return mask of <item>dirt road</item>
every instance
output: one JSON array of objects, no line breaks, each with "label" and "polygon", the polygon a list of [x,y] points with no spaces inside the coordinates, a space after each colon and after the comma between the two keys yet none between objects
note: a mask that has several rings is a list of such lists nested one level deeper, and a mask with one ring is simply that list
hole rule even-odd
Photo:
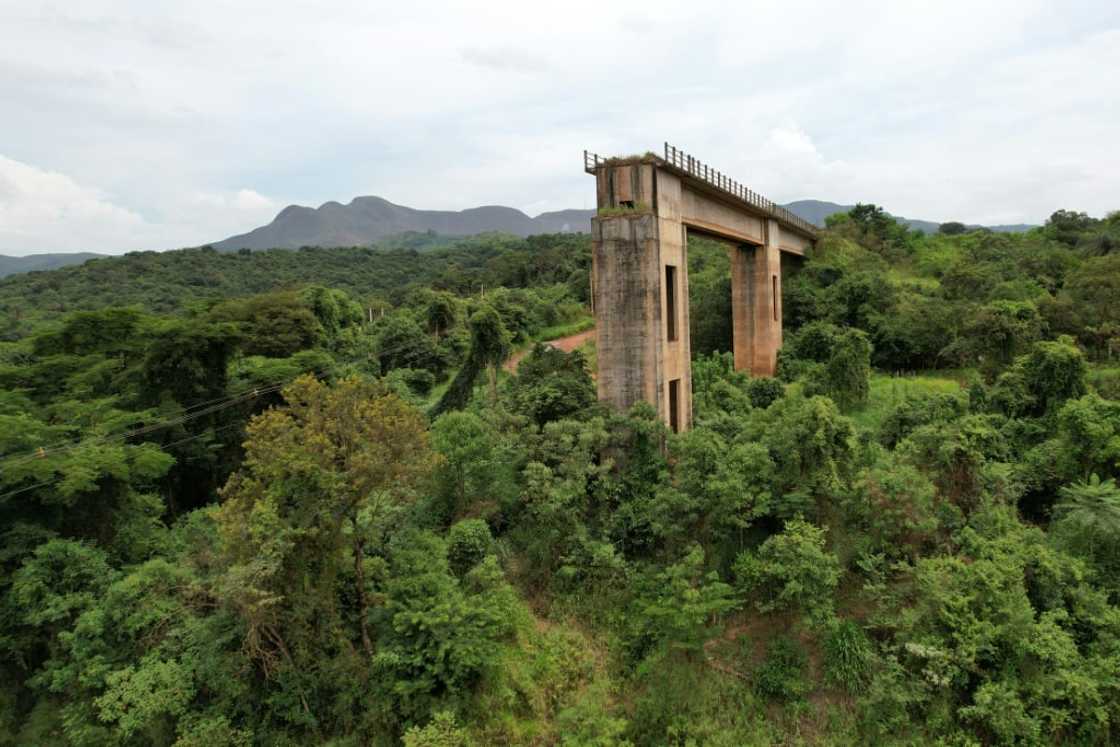
[{"label": "dirt road", "polygon": [[[565,352],[570,352],[582,346],[587,342],[595,338],[595,329],[586,331],[544,342],[544,344]],[[532,349],[528,348],[514,353],[506,362],[503,367],[507,372],[515,373],[520,362]]]}]

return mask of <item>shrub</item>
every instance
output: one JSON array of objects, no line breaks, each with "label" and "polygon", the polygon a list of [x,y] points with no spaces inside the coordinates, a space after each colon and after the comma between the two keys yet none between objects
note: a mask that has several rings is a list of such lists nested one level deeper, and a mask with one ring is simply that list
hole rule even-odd
[{"label": "shrub", "polygon": [[757,378],[751,379],[747,387],[747,393],[753,406],[757,408],[767,408],[775,401],[783,396],[785,390],[781,381],[775,378]]},{"label": "shrub", "polygon": [[816,622],[824,622],[832,613],[832,599],[839,582],[840,570],[838,558],[825,549],[825,530],[800,519],[788,521],[783,532],[767,539],[755,553],[743,553],[735,561],[733,570],[742,591],[756,599],[756,607],[762,612],[801,609]]},{"label": "shrub", "polygon": [[873,649],[870,641],[862,629],[855,623],[849,620],[836,622],[824,640],[824,657],[825,675],[829,682],[854,694],[860,691],[869,682],[873,653]]},{"label": "shrub", "polygon": [[[394,390],[404,394],[426,396],[430,393],[435,383],[435,376],[429,371],[424,369],[398,368],[390,372],[386,379]],[[401,392],[402,388],[406,391]]]},{"label": "shrub", "polygon": [[872,347],[866,333],[856,329],[848,329],[834,338],[832,351],[823,367],[816,367],[808,372],[808,392],[824,394],[832,398],[843,411],[847,412],[866,403],[870,391],[871,359]]},{"label": "shrub", "polygon": [[453,572],[458,576],[462,576],[484,558],[490,551],[493,545],[493,539],[489,528],[485,521],[478,519],[466,519],[456,523],[451,527],[448,537],[448,562]]},{"label": "shrub", "polygon": [[760,696],[775,700],[790,701],[800,699],[810,688],[805,676],[808,658],[797,642],[790,638],[783,636],[773,640],[768,647],[765,658],[755,674],[755,690]]},{"label": "shrub", "polygon": [[439,711],[425,727],[413,726],[403,736],[403,747],[467,747],[472,743],[465,730],[457,725],[455,715],[449,711]]},{"label": "shrub", "polygon": [[947,422],[955,419],[964,414],[968,407],[967,399],[960,393],[922,393],[910,393],[891,408],[882,422],[879,433],[879,441],[884,447],[892,449],[918,427],[929,424]]}]

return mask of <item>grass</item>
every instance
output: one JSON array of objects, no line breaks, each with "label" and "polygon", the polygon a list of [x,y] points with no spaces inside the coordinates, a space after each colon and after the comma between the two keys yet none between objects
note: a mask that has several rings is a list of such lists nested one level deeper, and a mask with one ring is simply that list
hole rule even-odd
[{"label": "grass", "polygon": [[952,393],[960,390],[965,372],[951,371],[937,371],[926,374],[899,376],[877,373],[872,375],[868,403],[862,408],[851,413],[851,417],[857,426],[874,431],[878,431],[883,421],[896,404],[909,396],[924,393]]},{"label": "grass", "polygon": [[583,344],[578,350],[583,354],[587,362],[589,371],[594,378],[597,374],[598,369],[597,362],[597,346],[596,341],[592,339]]},{"label": "grass", "polygon": [[887,272],[888,277],[896,286],[912,288],[927,293],[936,291],[941,285],[940,281],[935,277],[924,275],[912,267],[898,266],[892,266]]},{"label": "grass", "polygon": [[533,336],[533,342],[544,342],[580,333],[592,329],[595,325],[595,318],[589,315],[572,321],[543,328]]},{"label": "grass", "polygon": [[600,217],[612,217],[633,215],[637,215],[652,212],[646,203],[640,201],[631,207],[621,207],[599,208],[596,214]]}]

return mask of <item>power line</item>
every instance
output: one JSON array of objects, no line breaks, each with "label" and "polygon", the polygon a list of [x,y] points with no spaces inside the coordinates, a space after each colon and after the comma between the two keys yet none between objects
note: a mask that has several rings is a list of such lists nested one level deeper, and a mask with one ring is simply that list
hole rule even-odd
[{"label": "power line", "polygon": [[[52,477],[45,481],[13,490],[0,495],[0,503],[9,498],[22,493],[34,490],[54,484],[66,476],[62,474],[57,473]],[[219,428],[213,429],[206,433],[198,434],[181,439],[165,445],[161,448],[173,447],[191,441],[212,436],[218,433],[242,425],[238,423],[232,423]]]},{"label": "power line", "polygon": [[[300,376],[311,374],[317,377],[330,371],[333,366],[328,366],[301,372],[288,379],[282,379],[246,390],[240,394],[221,397],[192,404],[183,410],[183,414],[171,419],[154,423],[126,432],[83,439],[76,442],[60,441],[50,446],[41,446],[20,456],[14,455],[2,458],[6,461],[0,468],[17,466],[51,455],[69,452],[85,446],[102,445],[125,440],[184,423],[254,398],[279,391]],[[410,343],[404,343],[377,352],[378,357],[395,354],[411,347]]]},{"label": "power line", "polygon": [[[184,423],[202,416],[214,413],[233,405],[253,398],[278,391],[300,376],[311,374],[317,377],[326,374],[334,366],[327,366],[300,372],[294,377],[263,384],[236,395],[230,395],[194,403],[183,409],[182,414],[172,419],[158,422],[129,431],[73,441],[62,440],[48,446],[40,446],[22,455],[8,455],[0,457],[4,461],[0,468],[19,466],[33,460],[56,454],[73,451],[84,446],[101,445],[125,440]],[[380,358],[407,350],[413,345],[409,341],[398,345],[376,351],[376,357]]]}]

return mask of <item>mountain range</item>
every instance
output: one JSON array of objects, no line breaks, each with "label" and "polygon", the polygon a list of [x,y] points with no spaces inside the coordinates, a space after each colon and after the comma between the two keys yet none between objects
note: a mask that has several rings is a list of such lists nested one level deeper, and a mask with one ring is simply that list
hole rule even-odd
[{"label": "mountain range", "polygon": [[531,217],[516,209],[503,206],[485,206],[458,211],[421,210],[395,204],[376,196],[355,197],[347,206],[333,201],[316,208],[294,205],[284,208],[271,223],[246,233],[215,242],[211,246],[220,251],[241,249],[296,248],[303,246],[348,246],[363,245],[406,232],[432,232],[444,235],[463,236],[489,232],[500,232],[523,236],[545,233],[588,231],[593,210],[564,210]]},{"label": "mountain range", "polygon": [[[292,205],[281,211],[271,223],[246,233],[215,242],[211,246],[221,251],[231,251],[243,248],[260,249],[280,247],[365,245],[404,232],[432,232],[445,235],[469,235],[486,232],[501,232],[522,236],[543,233],[588,231],[594,211],[573,209],[546,213],[533,217],[513,208],[501,206],[486,206],[459,211],[420,210],[392,203],[379,196],[356,197],[347,205],[329,201],[318,208]],[[805,219],[822,226],[829,215],[848,211],[855,206],[815,200],[800,200],[783,206]],[[939,224],[932,221],[898,218],[912,228],[930,233],[937,232]],[[994,231],[1021,231],[1032,227],[1027,225],[989,226]]]},{"label": "mountain range", "polygon": [[[523,236],[545,233],[588,232],[594,210],[573,209],[542,213],[534,217],[514,208],[502,206],[485,206],[458,211],[425,210],[399,205],[377,196],[360,196],[345,205],[332,201],[315,208],[297,205],[286,206],[268,225],[209,244],[218,251],[235,251],[239,249],[297,248],[303,246],[363,246],[407,232],[432,233],[448,236],[465,236],[489,232],[500,232]],[[54,269],[104,255],[90,253],[56,254],[15,257],[0,255],[0,277],[21,272]],[[799,200],[783,206],[805,219],[822,227],[828,215],[849,211],[853,206],[818,200]],[[913,229],[934,233],[938,230],[938,222],[897,217]],[[991,230],[1002,232],[1024,231],[1034,226],[1020,224],[989,226]]]}]

